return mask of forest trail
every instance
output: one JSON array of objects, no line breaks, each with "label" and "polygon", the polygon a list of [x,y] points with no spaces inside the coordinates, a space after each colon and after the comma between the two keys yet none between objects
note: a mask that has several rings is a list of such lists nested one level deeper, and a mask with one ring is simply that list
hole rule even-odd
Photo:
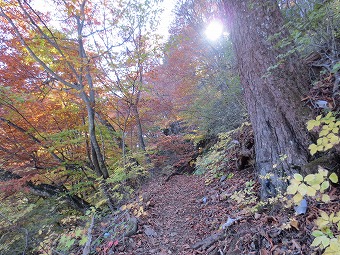
[{"label": "forest trail", "polygon": [[143,197],[150,201],[150,206],[147,210],[148,214],[146,217],[139,219],[139,229],[138,234],[132,237],[133,241],[129,246],[128,250],[119,254],[142,255],[151,255],[156,254],[160,255],[173,254],[189,255],[190,254],[198,254],[190,248],[193,244],[201,240],[213,231],[209,226],[209,222],[214,219],[214,210],[207,204],[203,203],[203,199],[207,193],[204,179],[198,176],[175,175],[166,182],[152,182],[143,189]]}]

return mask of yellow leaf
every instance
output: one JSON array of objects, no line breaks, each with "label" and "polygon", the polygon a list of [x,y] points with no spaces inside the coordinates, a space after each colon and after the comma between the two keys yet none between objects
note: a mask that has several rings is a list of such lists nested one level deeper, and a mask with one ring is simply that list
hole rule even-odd
[{"label": "yellow leaf", "polygon": [[330,143],[329,142],[326,146],[325,144],[324,150],[326,151],[334,147],[334,145]]},{"label": "yellow leaf", "polygon": [[325,177],[328,175],[328,170],[322,167],[323,166],[318,166],[318,170],[319,174],[320,174]]},{"label": "yellow leaf", "polygon": [[321,123],[319,120],[321,119],[317,119],[315,120],[309,120],[307,123],[307,127],[308,131],[312,130],[313,128],[320,125]]},{"label": "yellow leaf", "polygon": [[287,194],[295,194],[296,193],[298,189],[298,185],[291,185],[287,187],[287,192],[286,190]]},{"label": "yellow leaf", "polygon": [[319,229],[322,229],[326,227],[329,223],[328,219],[326,220],[321,217],[319,217],[315,222],[315,223]]},{"label": "yellow leaf", "polygon": [[316,194],[316,189],[311,186],[307,186],[307,193],[305,193],[309,196],[314,197]]},{"label": "yellow leaf", "polygon": [[332,173],[329,177],[330,181],[334,183],[338,183],[338,177],[336,173]]},{"label": "yellow leaf", "polygon": [[329,217],[327,213],[323,211],[320,211],[320,215],[322,219],[329,221]]},{"label": "yellow leaf", "polygon": [[329,112],[325,117],[325,119],[328,119],[332,117],[332,112]]},{"label": "yellow leaf", "polygon": [[[320,137],[325,136],[329,133],[329,130],[327,129],[323,129],[319,134]],[[324,127],[326,127],[325,125]]]},{"label": "yellow leaf", "polygon": [[303,196],[306,195],[308,187],[303,183],[299,185],[298,188],[299,193]]},{"label": "yellow leaf", "polygon": [[336,238],[332,238],[330,241],[329,247],[327,247],[323,254],[324,255],[331,255],[338,254],[340,250],[340,243]]},{"label": "yellow leaf", "polygon": [[321,151],[320,152],[324,151],[324,145],[320,145],[318,146],[317,147],[317,151]]},{"label": "yellow leaf", "polygon": [[316,144],[312,144],[308,147],[312,156],[313,155],[317,152],[317,145]]},{"label": "yellow leaf", "polygon": [[322,201],[326,203],[330,202],[330,196],[326,194],[323,194],[321,198]]},{"label": "yellow leaf", "polygon": [[320,190],[320,184],[315,184],[311,186],[312,188],[316,190]]},{"label": "yellow leaf", "polygon": [[296,204],[299,204],[300,202],[303,198],[303,196],[299,193],[298,193],[294,195],[293,200]]},{"label": "yellow leaf", "polygon": [[333,217],[332,222],[334,223],[338,223],[340,221],[340,217],[339,214],[340,212],[337,212],[337,214]]},{"label": "yellow leaf", "polygon": [[292,185],[296,185],[296,186],[300,185],[301,182],[293,178],[293,179],[290,180],[291,184]]},{"label": "yellow leaf", "polygon": [[306,176],[305,175],[304,181],[311,185],[313,184],[311,184],[315,178],[314,174],[310,174]]},{"label": "yellow leaf", "polygon": [[322,237],[324,236],[319,236],[315,238],[312,243],[311,246],[316,247],[320,245],[322,241]]},{"label": "yellow leaf", "polygon": [[335,145],[339,143],[340,143],[340,138],[337,136],[333,134],[332,135],[329,141],[331,141],[329,142]]},{"label": "yellow leaf", "polygon": [[303,176],[301,174],[295,173],[294,175],[294,179],[295,179],[301,182],[302,180],[303,182]]},{"label": "yellow leaf", "polygon": [[332,129],[332,131],[334,134],[338,134],[339,133],[339,129],[340,128],[336,127]]}]

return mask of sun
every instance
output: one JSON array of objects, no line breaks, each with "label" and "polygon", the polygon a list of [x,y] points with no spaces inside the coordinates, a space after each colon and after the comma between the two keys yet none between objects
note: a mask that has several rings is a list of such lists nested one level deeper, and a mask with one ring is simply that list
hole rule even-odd
[{"label": "sun", "polygon": [[213,21],[212,20],[206,28],[205,33],[205,34],[208,39],[212,41],[215,41],[221,37],[223,33],[223,25],[220,21],[214,20]]}]

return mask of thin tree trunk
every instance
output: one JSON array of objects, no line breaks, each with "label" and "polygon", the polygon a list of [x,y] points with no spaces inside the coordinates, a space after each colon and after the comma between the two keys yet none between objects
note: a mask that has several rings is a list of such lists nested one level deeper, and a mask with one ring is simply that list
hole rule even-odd
[{"label": "thin tree trunk", "polygon": [[143,135],[143,131],[141,122],[138,110],[137,105],[132,105],[132,110],[133,108],[134,115],[136,119],[137,129],[138,137],[140,148],[144,151],[146,151],[146,147]]},{"label": "thin tree trunk", "polygon": [[103,118],[100,114],[96,112],[95,114],[97,119],[98,119],[100,123],[106,127],[109,132],[111,137],[116,143],[120,149],[123,149],[123,143],[122,138],[118,137],[117,135],[117,131],[115,129],[108,120]]},{"label": "thin tree trunk", "polygon": [[238,67],[250,118],[254,130],[256,157],[256,168],[260,178],[262,199],[273,196],[279,191],[286,187],[286,182],[282,177],[288,176],[299,170],[299,167],[307,162],[308,156],[307,150],[309,139],[304,125],[307,109],[303,109],[301,99],[308,86],[308,81],[306,69],[299,61],[297,55],[293,53],[289,54],[285,58],[279,59],[280,54],[286,54],[294,45],[283,48],[278,47],[277,43],[289,34],[283,27],[284,22],[276,1],[256,0],[258,1],[248,0],[242,1],[224,0],[225,9],[230,27],[232,40],[238,63]]}]

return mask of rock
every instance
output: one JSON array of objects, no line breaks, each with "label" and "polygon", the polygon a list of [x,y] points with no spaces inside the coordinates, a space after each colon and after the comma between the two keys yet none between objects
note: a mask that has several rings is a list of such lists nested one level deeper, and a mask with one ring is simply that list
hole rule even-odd
[{"label": "rock", "polygon": [[157,236],[157,235],[156,231],[149,226],[145,225],[144,226],[144,233],[149,237],[153,237]]},{"label": "rock", "polygon": [[255,213],[254,218],[257,220],[261,218],[263,216],[261,214],[257,213]]},{"label": "rock", "polygon": [[169,236],[173,237],[177,235],[177,233],[175,232],[173,232],[169,234],[171,235]]},{"label": "rock", "polygon": [[228,178],[226,177],[228,176],[224,175],[220,178],[220,182],[222,182],[226,180]]}]

